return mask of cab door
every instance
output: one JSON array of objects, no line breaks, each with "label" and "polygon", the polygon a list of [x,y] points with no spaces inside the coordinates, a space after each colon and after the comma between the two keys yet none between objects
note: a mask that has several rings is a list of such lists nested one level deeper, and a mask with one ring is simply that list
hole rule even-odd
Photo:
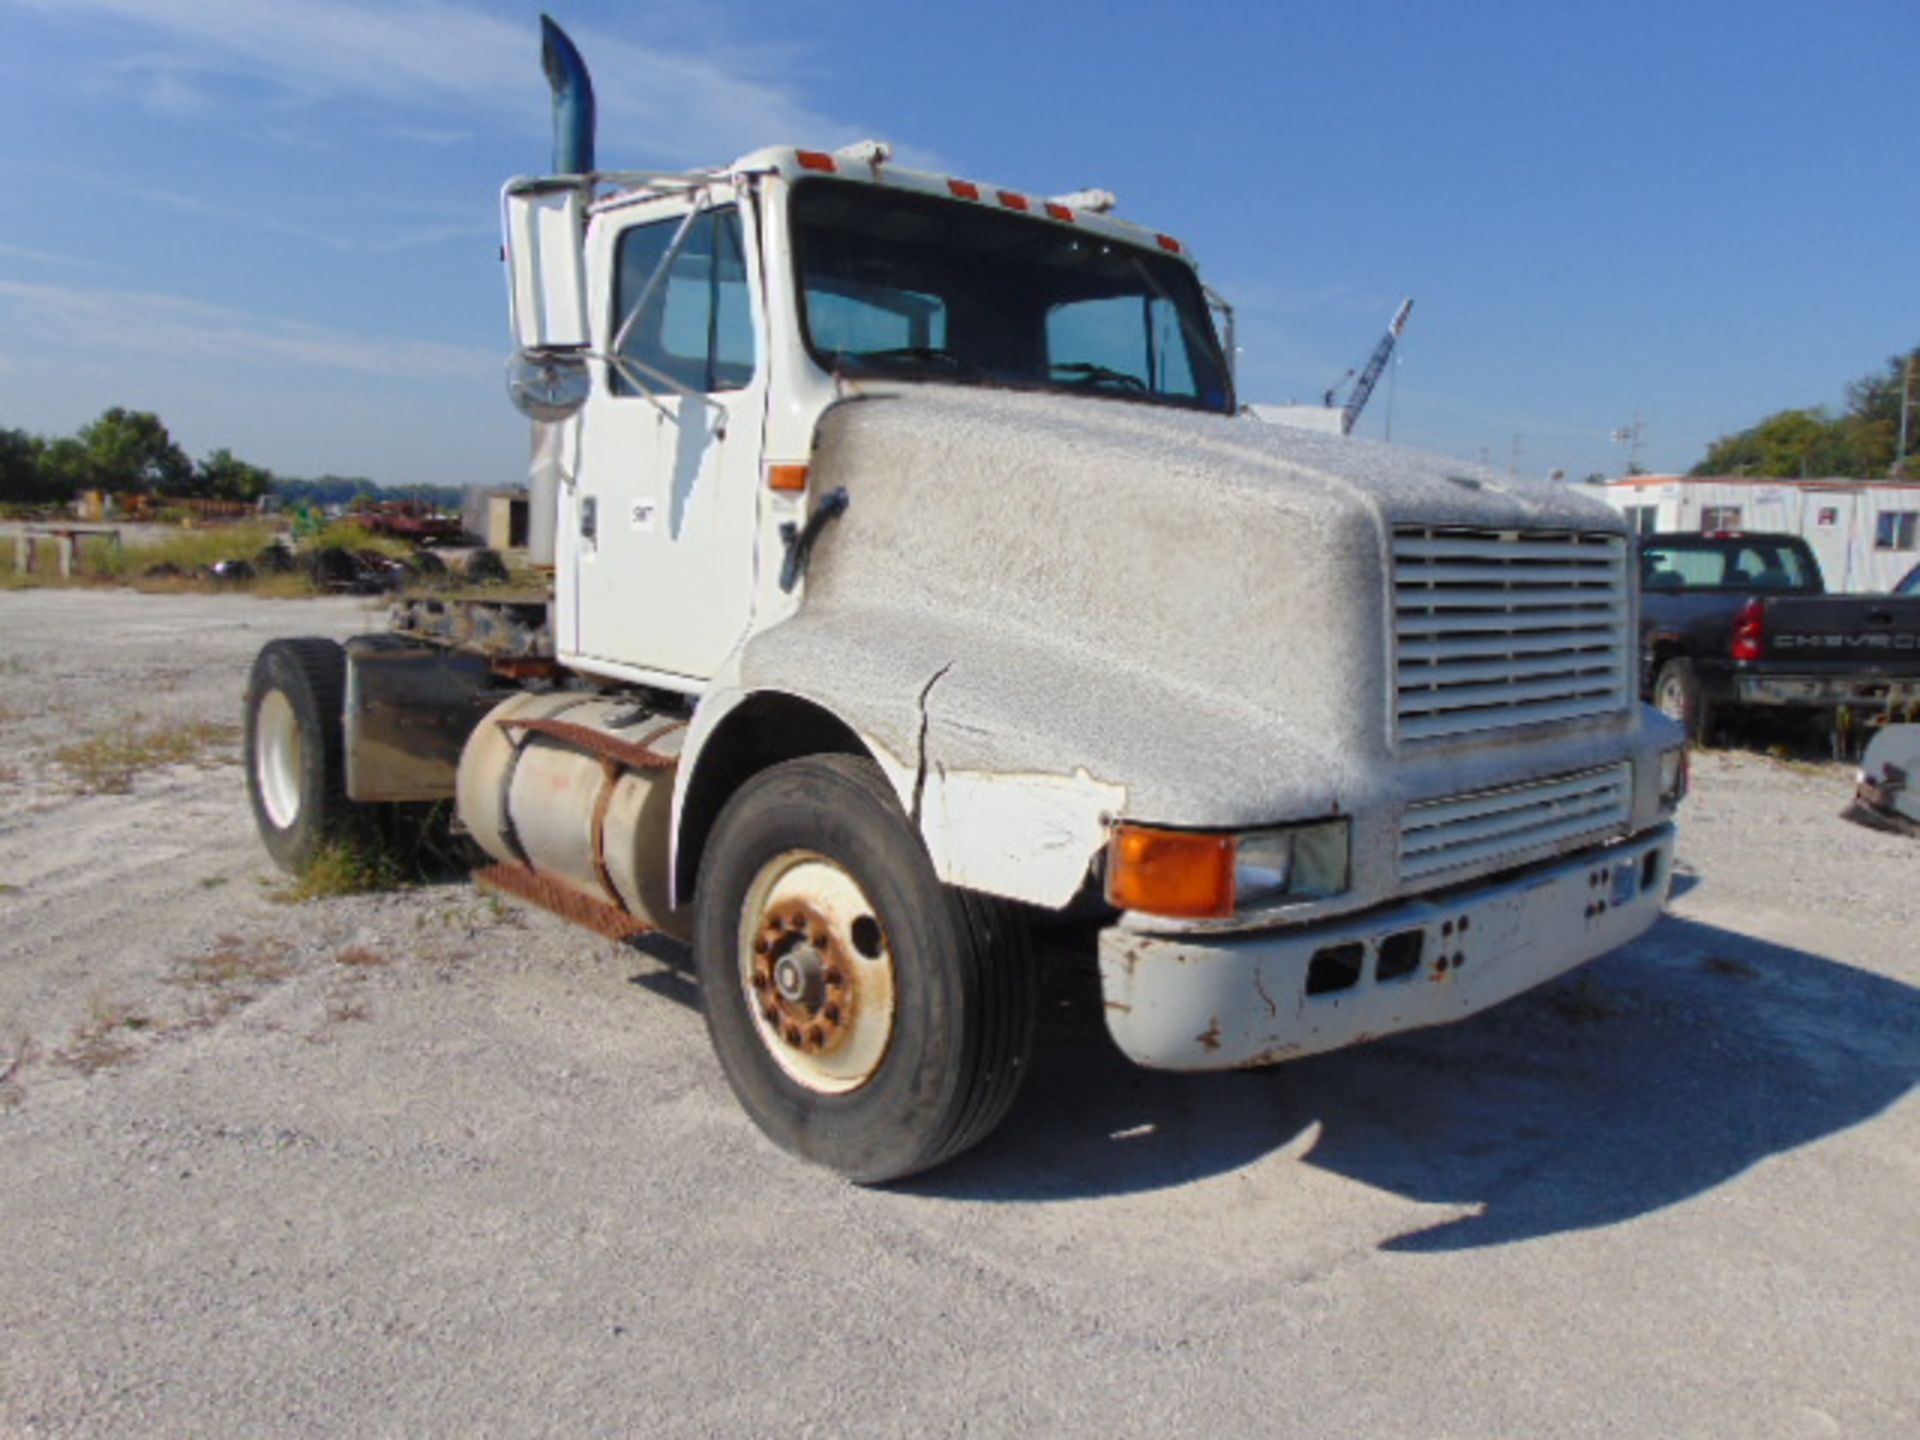
[{"label": "cab door", "polygon": [[647,203],[603,216],[590,243],[592,269],[612,282],[596,288],[594,325],[608,351],[664,260],[667,266],[618,348],[627,365],[602,362],[580,427],[572,513],[572,602],[573,659],[604,673],[683,684],[690,691],[715,674],[751,624],[754,587],[757,495],[765,404],[764,326],[749,218],[730,192],[709,192],[676,251],[671,250],[691,207],[688,198]]}]

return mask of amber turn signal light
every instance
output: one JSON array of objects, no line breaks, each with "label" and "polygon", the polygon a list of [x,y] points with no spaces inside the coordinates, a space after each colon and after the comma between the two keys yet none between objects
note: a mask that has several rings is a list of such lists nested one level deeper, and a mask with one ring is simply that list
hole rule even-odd
[{"label": "amber turn signal light", "polygon": [[766,467],[766,482],[769,489],[781,493],[798,493],[806,490],[809,467],[805,464],[771,464]]},{"label": "amber turn signal light", "polygon": [[1230,834],[1210,834],[1122,824],[1115,826],[1109,848],[1106,893],[1108,901],[1119,908],[1172,917],[1231,917],[1235,909],[1235,837]]}]

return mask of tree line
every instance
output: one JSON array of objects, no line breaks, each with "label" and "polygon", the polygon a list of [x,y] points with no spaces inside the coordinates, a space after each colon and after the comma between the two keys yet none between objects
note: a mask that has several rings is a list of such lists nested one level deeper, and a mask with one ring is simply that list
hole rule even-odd
[{"label": "tree line", "polygon": [[[1920,478],[1920,457],[1913,453],[1920,440],[1920,346],[1910,353],[1891,357],[1882,370],[1863,376],[1846,387],[1846,408],[1836,415],[1823,406],[1781,410],[1743,431],[1717,439],[1691,474],[1779,477]],[[1901,459],[1902,390],[1908,383],[1910,361],[1914,367],[1905,459]]]},{"label": "tree line", "polygon": [[115,406],[68,437],[46,438],[18,429],[0,428],[0,504],[64,505],[90,489],[117,495],[143,493],[163,498],[206,498],[254,503],[271,493],[286,503],[348,506],[359,499],[399,493],[453,509],[461,504],[459,487],[412,485],[395,493],[363,477],[327,475],[312,479],[282,478],[265,468],[243,461],[221,446],[196,462],[175,442],[157,414]]}]

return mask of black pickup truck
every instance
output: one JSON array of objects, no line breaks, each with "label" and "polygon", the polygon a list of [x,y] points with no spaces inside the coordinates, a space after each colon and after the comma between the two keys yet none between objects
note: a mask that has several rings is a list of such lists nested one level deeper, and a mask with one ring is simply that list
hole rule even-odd
[{"label": "black pickup truck", "polygon": [[1828,596],[1813,552],[1801,538],[1784,534],[1651,534],[1640,540],[1642,693],[1664,712],[1684,722],[1695,739],[1705,739],[1719,719],[1749,708],[1770,707],[1859,724],[1910,717],[1920,703],[1920,596]]}]

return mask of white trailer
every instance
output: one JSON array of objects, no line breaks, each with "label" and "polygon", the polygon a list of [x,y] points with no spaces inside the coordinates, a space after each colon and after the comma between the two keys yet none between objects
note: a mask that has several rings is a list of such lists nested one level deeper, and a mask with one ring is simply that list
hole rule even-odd
[{"label": "white trailer", "polygon": [[1597,488],[1604,499],[1625,516],[1635,533],[1744,531],[1794,534],[1807,541],[1819,561],[1828,591],[1836,593],[1885,593],[1920,562],[1920,482],[1779,478],[1642,475],[1612,479]]}]

